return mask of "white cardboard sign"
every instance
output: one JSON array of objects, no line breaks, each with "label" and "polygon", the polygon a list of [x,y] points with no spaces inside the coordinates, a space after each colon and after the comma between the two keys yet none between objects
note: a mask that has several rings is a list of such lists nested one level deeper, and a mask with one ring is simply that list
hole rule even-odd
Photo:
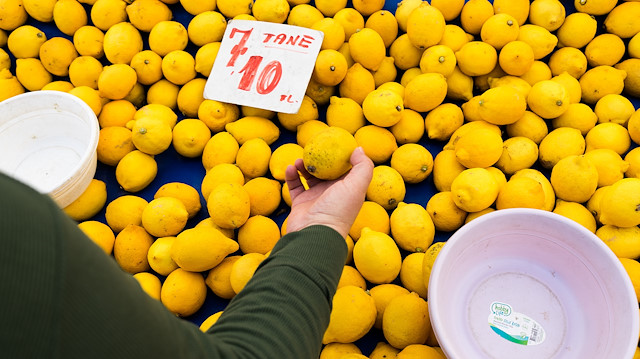
[{"label": "white cardboard sign", "polygon": [[204,98],[214,100],[265,109],[285,113],[298,113],[317,58],[324,35],[321,31],[295,26],[248,20],[232,20],[228,24],[219,50],[204,90]]}]

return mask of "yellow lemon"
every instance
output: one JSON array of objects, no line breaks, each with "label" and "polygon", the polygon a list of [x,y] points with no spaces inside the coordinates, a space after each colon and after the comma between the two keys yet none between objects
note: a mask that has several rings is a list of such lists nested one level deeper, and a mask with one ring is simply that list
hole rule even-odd
[{"label": "yellow lemon", "polygon": [[179,268],[169,274],[162,285],[161,292],[161,301],[169,311],[181,317],[186,317],[191,315],[198,311],[204,303],[206,296],[206,286],[203,276],[199,273],[190,272]]},{"label": "yellow lemon", "polygon": [[233,18],[241,14],[250,14],[252,6],[253,6],[254,0],[217,0],[216,4],[219,11],[228,18]]},{"label": "yellow lemon", "polygon": [[640,234],[640,230],[637,226],[627,227],[617,227],[613,225],[603,225],[597,229],[595,234],[611,249],[618,258],[625,258],[636,259],[640,257]]},{"label": "yellow lemon", "polygon": [[223,312],[224,311],[219,311],[206,318],[201,324],[199,328],[202,332],[207,332],[209,328],[211,328],[217,321]]},{"label": "yellow lemon", "polygon": [[356,63],[348,69],[344,79],[339,86],[339,90],[341,97],[347,97],[352,99],[361,105],[368,94],[375,89],[375,79],[371,73],[359,63]]},{"label": "yellow lemon", "polygon": [[502,153],[495,165],[498,168],[506,174],[510,175],[520,170],[533,166],[538,159],[538,148],[537,144],[527,137],[519,136],[511,137],[503,142],[504,148]]},{"label": "yellow lemon", "polygon": [[317,120],[319,117],[318,106],[312,98],[306,95],[305,95],[302,100],[300,108],[297,113],[293,114],[279,113],[277,115],[279,121],[282,127],[291,131],[295,131],[299,125],[305,122],[312,120]]},{"label": "yellow lemon", "polygon": [[136,120],[146,117],[151,117],[162,120],[164,122],[171,128],[173,129],[177,121],[177,115],[172,109],[167,106],[159,104],[147,104],[136,111],[133,119]]},{"label": "yellow lemon", "polygon": [[126,10],[127,2],[120,0],[96,0],[91,7],[90,12],[91,23],[102,31],[106,31],[111,27],[122,22],[127,22],[127,15]]},{"label": "yellow lemon", "polygon": [[77,29],[73,36],[73,42],[76,49],[80,55],[87,56],[91,56],[97,58],[101,58],[104,54],[103,41],[104,43],[104,33],[98,27],[87,25]]},{"label": "yellow lemon", "polygon": [[138,53],[132,57],[130,65],[136,72],[138,82],[144,85],[151,85],[162,79],[162,68],[161,70],[162,58],[157,54],[150,50],[145,50]]},{"label": "yellow lemon", "polygon": [[193,158],[201,156],[207,143],[211,137],[211,131],[204,122],[198,119],[184,119],[177,123],[173,130],[172,135],[173,135],[172,142],[174,148],[179,154],[186,157]]},{"label": "yellow lemon", "polygon": [[300,158],[303,158],[304,154],[304,148],[298,144],[292,143],[287,143],[279,146],[274,150],[268,164],[269,170],[273,178],[280,181],[285,181],[285,174],[286,168],[290,165],[294,165],[295,161]]},{"label": "yellow lemon", "polygon": [[72,42],[66,38],[60,37],[54,37],[42,43],[39,49],[39,57],[45,69],[52,74],[58,76],[68,76],[68,70],[70,65],[78,55]]},{"label": "yellow lemon", "polygon": [[104,67],[98,78],[97,87],[101,97],[113,100],[119,100],[125,98],[132,90],[137,81],[137,75],[134,69],[130,66],[126,64],[115,64]]},{"label": "yellow lemon", "polygon": [[155,178],[157,174],[157,164],[155,160],[152,156],[138,150],[134,150],[126,154],[120,161],[116,167],[116,180],[125,191],[130,192],[137,192],[147,187]]},{"label": "yellow lemon", "polygon": [[632,149],[624,156],[624,160],[630,165],[625,173],[625,177],[634,177],[639,178],[640,173],[639,169],[640,165],[640,152],[637,148]]},{"label": "yellow lemon", "polygon": [[398,25],[397,20],[394,15],[390,12],[385,10],[380,10],[375,12],[368,17],[364,27],[375,30],[382,37],[385,47],[388,48],[397,37],[398,33]]},{"label": "yellow lemon", "polygon": [[536,180],[526,177],[519,177],[514,179],[510,179],[500,190],[496,202],[496,209],[499,210],[509,208],[528,208],[543,209],[545,201],[545,195],[542,185]]},{"label": "yellow lemon", "polygon": [[153,242],[153,237],[145,231],[143,227],[131,224],[126,226],[123,230],[119,232],[115,239],[113,250],[113,254],[116,261],[123,270],[129,273],[134,274],[139,272],[148,271],[150,268],[147,258],[147,253],[149,248]]},{"label": "yellow lemon", "polygon": [[241,145],[248,140],[254,138],[261,138],[270,145],[279,138],[280,132],[276,124],[265,118],[254,116],[246,116],[225,125],[225,130],[231,134],[237,141]]},{"label": "yellow lemon", "polygon": [[281,200],[281,192],[282,186],[279,181],[263,177],[259,177],[247,181],[244,185],[245,190],[248,192],[250,199],[250,215],[253,216],[259,215],[268,216],[276,210],[280,204]]},{"label": "yellow lemon", "polygon": [[401,120],[401,113],[404,109],[404,101],[398,94],[390,90],[382,90],[378,89],[369,93],[365,98],[363,102],[362,107],[365,118],[375,125],[383,127],[389,127],[394,125]]},{"label": "yellow lemon", "polygon": [[582,101],[588,104],[594,104],[603,97],[608,94],[620,94],[624,87],[624,81],[626,77],[626,72],[611,66],[602,65],[589,69],[579,79],[582,90]]},{"label": "yellow lemon", "polygon": [[59,80],[57,81],[53,81],[45,85],[42,89],[43,90],[51,90],[56,91],[67,92],[71,91],[74,87],[69,81]]},{"label": "yellow lemon", "polygon": [[539,182],[542,186],[543,190],[545,194],[545,203],[543,209],[546,210],[551,211],[554,207],[556,200],[555,193],[553,188],[548,178],[543,173],[538,170],[530,168],[526,168],[518,171],[511,176],[511,179],[522,177],[527,177],[535,180]]},{"label": "yellow lemon", "polygon": [[451,136],[464,122],[464,116],[461,108],[454,104],[444,103],[430,111],[426,116],[424,122],[428,137],[431,139],[442,141],[447,141]]},{"label": "yellow lemon", "polygon": [[24,8],[29,15],[36,20],[42,22],[51,22],[53,19],[53,13],[56,2],[55,0],[36,1],[34,0],[23,0],[23,4]]},{"label": "yellow lemon", "polygon": [[[325,86],[320,84],[312,77],[309,82],[305,94],[313,99],[317,104],[324,105],[328,104],[331,96],[333,96],[336,90],[336,86]],[[347,61],[349,65],[349,58],[348,58]]]},{"label": "yellow lemon", "polygon": [[551,172],[550,181],[558,198],[567,201],[582,203],[587,202],[596,190],[598,183],[598,172],[596,167],[586,156],[571,155],[562,159],[553,167]]},{"label": "yellow lemon", "polygon": [[616,182],[604,193],[600,203],[600,219],[601,223],[620,227],[633,227],[640,224],[640,216],[636,210],[639,202],[638,191],[640,187],[640,179],[636,178],[625,178]]},{"label": "yellow lemon", "polygon": [[107,255],[111,255],[114,246],[115,240],[115,236],[113,232],[110,227],[103,223],[98,221],[85,221],[78,224],[78,228],[82,230],[84,234],[103,250]]},{"label": "yellow lemon", "polygon": [[271,149],[267,143],[261,138],[254,138],[242,144],[236,157],[236,164],[246,178],[254,178],[264,176],[269,169],[269,161],[271,158]]},{"label": "yellow lemon", "polygon": [[96,215],[105,205],[107,198],[107,191],[105,182],[94,178],[89,183],[87,187],[83,191],[80,196],[64,208],[62,209],[68,216],[77,221],[84,221]]},{"label": "yellow lemon", "polygon": [[329,127],[325,122],[317,120],[311,120],[302,124],[297,127],[296,136],[296,141],[298,145],[304,147],[312,137]]},{"label": "yellow lemon", "polygon": [[522,78],[510,75],[507,75],[497,78],[490,77],[488,80],[490,90],[492,88],[503,86],[508,86],[512,87],[518,91],[525,99],[529,94],[531,87],[529,83]]},{"label": "yellow lemon", "polygon": [[435,108],[441,104],[446,96],[447,92],[447,83],[445,78],[442,74],[436,73],[425,73],[417,76],[406,85],[405,92],[404,105],[409,108],[419,112],[426,112]]},{"label": "yellow lemon", "polygon": [[[322,12],[315,7],[311,5],[305,3],[303,4],[296,4],[298,5],[291,4],[292,8],[290,10],[289,15],[287,19],[287,24],[302,27],[309,28],[316,22],[324,18]],[[346,31],[347,30],[345,25],[342,21],[338,20],[338,16],[332,16],[342,24]],[[364,25],[364,20],[362,21],[363,25]]]},{"label": "yellow lemon", "polygon": [[444,16],[446,21],[450,21],[453,20],[459,16],[466,1],[462,0],[449,1],[445,0],[436,0],[431,2],[431,5],[439,9]]},{"label": "yellow lemon", "polygon": [[485,209],[477,212],[468,213],[468,214],[465,219],[465,224],[468,223],[474,219],[475,219],[485,214],[496,211],[495,210],[495,209],[491,207],[489,207]]},{"label": "yellow lemon", "polygon": [[238,228],[244,224],[249,217],[250,212],[249,195],[242,185],[235,183],[221,183],[213,189],[208,198],[207,207],[210,215],[215,224],[223,228]]},{"label": "yellow lemon", "polygon": [[375,231],[387,234],[390,234],[390,219],[386,209],[376,202],[365,200],[357,215],[355,220],[350,229],[349,234],[352,239],[356,241],[361,237],[361,232],[363,228],[367,227]]},{"label": "yellow lemon", "polygon": [[252,14],[257,20],[262,21],[283,24],[286,20],[290,11],[290,6],[287,0],[255,0],[255,1],[251,9],[252,10]]},{"label": "yellow lemon", "polygon": [[576,12],[566,16],[565,20],[557,30],[556,34],[558,38],[558,45],[565,47],[582,48],[588,44],[596,35],[598,25],[596,18],[587,13],[583,12]]},{"label": "yellow lemon", "polygon": [[389,344],[399,349],[403,349],[409,345],[425,343],[431,332],[431,327],[427,302],[416,293],[412,293],[398,296],[390,301],[386,307],[384,312],[382,324],[383,335]]},{"label": "yellow lemon", "polygon": [[190,21],[187,27],[187,31],[189,39],[191,42],[201,47],[206,44],[211,43],[220,42],[224,34],[227,25],[227,21],[222,14],[216,11],[207,10],[199,13]]},{"label": "yellow lemon", "polygon": [[258,253],[265,254],[273,249],[276,243],[280,238],[280,229],[275,221],[267,217],[260,215],[256,215],[250,217],[238,231],[238,242],[240,249],[243,253]]},{"label": "yellow lemon", "polygon": [[235,234],[234,229],[222,228],[216,225],[210,217],[208,217],[198,222],[194,228],[197,227],[208,227],[213,228],[219,231],[229,238],[234,239],[235,238]]},{"label": "yellow lemon", "polygon": [[462,28],[467,32],[473,35],[479,35],[481,31],[482,26],[488,18],[494,15],[494,10],[492,4],[487,0],[470,0],[466,2],[461,11],[460,20]]},{"label": "yellow lemon", "polygon": [[2,2],[3,11],[4,15],[0,19],[0,29],[4,30],[11,31],[19,27],[25,23],[28,18],[28,14],[21,0],[6,0]]},{"label": "yellow lemon", "polygon": [[245,181],[244,176],[239,167],[234,164],[225,163],[221,163],[216,165],[207,171],[201,183],[201,192],[205,200],[208,201],[211,193],[220,183],[235,183],[239,185],[244,185]]},{"label": "yellow lemon", "polygon": [[326,111],[326,120],[328,125],[332,127],[339,127],[344,129],[353,135],[360,128],[365,125],[365,117],[361,106],[354,100],[348,97],[342,97],[332,96]]},{"label": "yellow lemon", "polygon": [[485,209],[495,202],[499,192],[498,184],[491,173],[484,168],[470,168],[462,172],[455,178],[451,184],[451,195],[454,202],[459,208],[467,212],[476,212]]},{"label": "yellow lemon", "polygon": [[86,11],[80,3],[74,0],[60,0],[55,3],[53,10],[53,20],[59,30],[63,33],[69,36],[73,36],[76,31],[83,26],[87,25],[88,16]]},{"label": "yellow lemon", "polygon": [[321,132],[311,139],[304,148],[303,155],[303,161],[307,170],[315,177],[326,180],[339,178],[351,168],[350,158],[352,153],[358,145],[355,139],[349,132],[342,128],[338,127],[330,127],[326,130]]},{"label": "yellow lemon", "polygon": [[180,88],[176,85],[165,79],[161,79],[150,86],[147,90],[147,105],[155,104],[163,106],[173,110],[177,108],[177,98]]},{"label": "yellow lemon", "polygon": [[359,287],[363,289],[363,290],[367,290],[366,285],[366,281],[358,271],[357,269],[349,265],[345,265],[342,272],[341,276],[340,276],[337,288],[339,288],[350,285]]},{"label": "yellow lemon", "polygon": [[640,143],[640,111],[637,110],[632,114],[627,122],[627,127],[629,134],[630,138],[635,142],[633,143]]},{"label": "yellow lemon", "polygon": [[568,127],[560,127],[550,132],[539,144],[539,160],[542,167],[550,169],[562,158],[572,155],[581,155],[584,153],[586,146],[586,142],[580,131],[574,128]]},{"label": "yellow lemon", "polygon": [[532,65],[529,71],[522,75],[520,77],[526,81],[531,85],[544,80],[549,80],[552,78],[552,74],[551,70],[548,65],[544,62],[536,60]]},{"label": "yellow lemon", "polygon": [[449,150],[444,150],[438,153],[434,159],[433,174],[433,180],[438,191],[449,191],[451,183],[456,176],[461,172],[467,168],[458,162],[454,149]]},{"label": "yellow lemon", "polygon": [[253,276],[261,262],[266,258],[265,255],[258,253],[249,253],[243,255],[233,263],[229,276],[230,283],[232,288],[236,294],[242,290]]},{"label": "yellow lemon", "polygon": [[489,129],[474,129],[463,135],[459,139],[455,144],[455,154],[458,161],[467,168],[482,167],[482,168],[491,166],[496,163],[503,153],[503,142],[501,136]]},{"label": "yellow lemon", "polygon": [[581,131],[582,136],[587,134],[591,128],[595,126],[598,120],[598,118],[594,111],[588,105],[581,103],[573,103],[568,107],[567,111],[560,116],[552,120],[552,124],[554,128],[567,127],[575,128]]},{"label": "yellow lemon", "polygon": [[142,212],[148,203],[144,198],[132,195],[124,195],[116,198],[107,205],[105,215],[106,222],[115,233],[118,233],[124,229],[129,224],[140,226],[142,222],[141,223]]},{"label": "yellow lemon", "polygon": [[362,229],[361,236],[355,244],[353,251],[353,257],[355,266],[365,279],[370,282],[375,284],[390,283],[399,275],[402,260],[400,252],[397,245],[389,235],[366,227]]},{"label": "yellow lemon", "polygon": [[[619,258],[624,268],[631,280],[634,290],[639,302],[640,300],[640,262],[629,258]],[[634,356],[637,356],[638,352],[637,350]]]},{"label": "yellow lemon", "polygon": [[422,72],[432,72],[439,73],[448,78],[453,72],[456,66],[457,61],[453,50],[445,45],[434,45],[427,48],[422,54],[419,65]]},{"label": "yellow lemon", "polygon": [[201,209],[200,196],[197,190],[193,187],[185,183],[177,182],[170,182],[162,185],[154,194],[154,198],[167,197],[172,197],[181,201],[184,205],[188,213],[190,218],[194,217],[199,211]]},{"label": "yellow lemon", "polygon": [[9,33],[7,40],[7,46],[9,51],[16,59],[21,58],[27,58],[38,57],[40,48],[43,43],[47,41],[47,35],[39,29],[30,25],[22,25]]},{"label": "yellow lemon", "polygon": [[239,144],[232,135],[225,131],[214,134],[205,146],[202,155],[203,166],[207,171],[216,165],[222,163],[230,164],[235,163],[236,158],[239,148]]},{"label": "yellow lemon", "polygon": [[462,46],[468,42],[473,40],[473,35],[466,33],[463,28],[455,24],[446,24],[444,33],[439,45],[443,45],[449,47],[454,53],[459,50]]},{"label": "yellow lemon", "polygon": [[[636,20],[640,14],[640,4],[633,2],[629,2],[627,3],[621,3],[615,6],[607,15],[604,22],[604,27],[608,33],[611,33],[625,39],[630,38],[640,32],[640,24],[638,24]],[[609,2],[615,5],[616,2],[611,1]]]},{"label": "yellow lemon", "polygon": [[386,54],[386,49],[384,41],[378,32],[370,28],[364,28],[359,31],[356,31],[348,40],[351,57],[356,62],[362,65],[366,69],[374,71],[378,70]]},{"label": "yellow lemon", "polygon": [[545,80],[536,83],[532,87],[527,98],[527,104],[532,111],[544,119],[549,119],[561,116],[568,108],[571,102],[570,101],[569,94],[564,86],[556,82],[549,80]]},{"label": "yellow lemon", "polygon": [[398,23],[398,27],[402,32],[406,32],[408,19],[410,13],[422,3],[422,0],[403,0],[397,3],[397,7],[394,14]]},{"label": "yellow lemon", "polygon": [[159,119],[151,117],[143,117],[136,120],[135,121],[132,128],[132,140],[137,149],[150,155],[156,155],[162,153],[171,145],[172,139],[172,130],[165,122]]},{"label": "yellow lemon", "polygon": [[421,297],[425,299],[427,298],[427,288],[424,283],[422,276],[422,266],[425,253],[421,252],[417,252],[407,255],[403,260],[403,261],[399,277],[403,286],[411,291],[416,293]]},{"label": "yellow lemon", "polygon": [[390,128],[390,129],[396,140],[399,145],[411,143],[417,143],[422,138],[425,131],[425,119],[416,111],[408,109],[404,109],[401,113],[401,120]]},{"label": "yellow lemon", "polygon": [[354,286],[345,286],[337,290],[332,300],[332,307],[328,326],[322,338],[322,343],[325,344],[336,342],[341,343],[351,343],[363,337],[372,328],[376,318],[376,307],[373,298],[366,292],[362,288]]},{"label": "yellow lemon", "polygon": [[525,111],[524,115],[517,121],[506,126],[506,134],[512,137],[517,136],[527,137],[537,144],[539,144],[548,133],[548,128],[546,122],[541,117],[530,111]]},{"label": "yellow lemon", "polygon": [[406,183],[419,183],[425,180],[431,173],[433,169],[433,157],[428,149],[418,144],[410,143],[401,146],[391,154],[390,166],[400,173]]},{"label": "yellow lemon", "polygon": [[630,143],[631,143],[628,131],[626,131],[625,127],[619,124],[611,122],[597,124],[589,131],[585,137],[586,145],[586,151],[601,148],[610,148],[620,155],[622,155],[627,152],[630,147]]},{"label": "yellow lemon", "polygon": [[205,283],[217,297],[225,299],[232,299],[236,294],[231,285],[230,278],[230,274],[233,264],[242,257],[239,255],[231,255],[226,257],[216,266],[209,271],[206,276]]},{"label": "yellow lemon", "polygon": [[[441,359],[445,358],[441,349],[434,345],[438,343],[436,342],[431,346],[423,344],[413,344],[409,345],[399,352],[397,358],[399,359],[420,358]],[[432,335],[427,339],[430,340],[434,336]]]},{"label": "yellow lemon", "polygon": [[486,20],[482,26],[480,33],[482,41],[489,44],[498,50],[502,49],[506,44],[517,39],[519,31],[519,25],[516,19],[512,16],[505,13],[493,15]]},{"label": "yellow lemon", "polygon": [[487,90],[483,92],[479,99],[479,114],[481,119],[490,123],[497,125],[507,125],[515,122],[523,116],[527,107],[527,102],[520,92],[511,86],[498,86]]},{"label": "yellow lemon", "polygon": [[239,246],[237,242],[227,237],[214,228],[202,227],[187,229],[177,235],[171,248],[171,257],[180,268],[193,272],[198,272],[207,271],[217,266],[228,255],[238,250]]},{"label": "yellow lemon", "polygon": [[555,31],[564,23],[566,16],[566,11],[562,2],[558,0],[535,0],[530,4],[529,21],[532,24],[540,26],[550,31]]},{"label": "yellow lemon", "polygon": [[578,79],[572,76],[566,71],[554,76],[551,80],[560,84],[564,86],[567,91],[569,95],[569,99],[571,104],[578,103],[580,102],[582,95],[582,90],[579,83]]},{"label": "yellow lemon", "polygon": [[327,86],[334,86],[339,84],[343,80],[346,75],[348,67],[345,57],[338,51],[331,49],[326,49],[319,52],[315,63],[313,75],[320,84]]},{"label": "yellow lemon", "polygon": [[583,205],[579,203],[574,202],[570,202],[559,199],[556,202],[555,208],[553,210],[554,213],[559,214],[576,222],[582,225],[590,231],[595,233],[596,229],[596,221],[594,217],[590,211]]},{"label": "yellow lemon", "polygon": [[626,126],[628,121],[636,111],[636,110],[633,104],[627,97],[617,94],[608,94],[597,101],[594,108],[594,112],[598,118],[599,123],[611,122]]},{"label": "yellow lemon", "polygon": [[601,34],[592,39],[585,47],[584,52],[590,66],[593,67],[604,65],[612,66],[618,63],[625,54],[626,48],[625,44],[621,38],[613,34]]},{"label": "yellow lemon", "polygon": [[636,58],[640,58],[640,35],[636,34],[629,41],[627,45],[627,50],[629,54],[630,57]]},{"label": "yellow lemon", "polygon": [[554,76],[556,76],[562,73],[566,72],[574,78],[578,79],[587,71],[588,65],[588,61],[584,53],[577,48],[569,47],[563,47],[552,53],[549,59],[548,64],[549,68]]},{"label": "yellow lemon", "polygon": [[467,212],[459,208],[454,201],[451,191],[444,191],[434,194],[428,201],[426,207],[427,211],[430,215],[435,226],[436,230],[447,232],[455,231],[463,225],[467,214]]},{"label": "yellow lemon", "polygon": [[365,20],[362,14],[353,8],[347,7],[339,10],[333,15],[333,19],[342,25],[345,33],[345,40],[347,45],[350,37],[356,32],[364,28],[365,26]]},{"label": "yellow lemon", "polygon": [[170,236],[168,237],[163,237],[157,238],[149,248],[147,255],[147,259],[152,270],[161,275],[166,276],[179,267],[171,257],[171,249],[177,237]]},{"label": "yellow lemon", "polygon": [[185,226],[189,215],[184,204],[181,200],[174,197],[159,197],[153,199],[144,209],[142,213],[142,225],[149,234],[158,237],[173,236],[181,232]]},{"label": "yellow lemon", "polygon": [[148,294],[151,297],[157,300],[160,300],[161,286],[162,285],[159,278],[155,275],[151,273],[147,272],[141,272],[133,275],[133,276],[137,281],[140,285],[144,292]]},{"label": "yellow lemon", "polygon": [[436,259],[443,246],[445,245],[445,242],[436,242],[431,245],[427,250],[423,259],[423,268],[422,275],[425,286],[428,287],[429,285],[431,272]]},{"label": "yellow lemon", "polygon": [[402,34],[393,41],[389,48],[389,54],[394,60],[394,64],[401,70],[405,70],[416,67],[419,65],[424,49],[420,49],[414,46],[410,41],[407,34]]},{"label": "yellow lemon", "polygon": [[498,55],[496,49],[487,43],[479,41],[470,41],[462,46],[455,54],[459,68],[465,74],[469,76],[478,76],[490,73],[495,67],[498,62]]},{"label": "yellow lemon", "polygon": [[324,33],[324,38],[321,46],[321,50],[325,49],[329,49],[338,50],[342,45],[345,41],[346,37],[344,29],[340,23],[332,18],[324,18],[312,24],[311,29],[320,31]]},{"label": "yellow lemon", "polygon": [[616,5],[617,1],[608,0],[594,1],[575,0],[574,3],[577,11],[591,15],[603,15],[610,12]]},{"label": "yellow lemon", "polygon": [[520,27],[517,40],[519,40],[528,43],[534,51],[534,58],[537,60],[541,59],[550,54],[555,48],[558,42],[558,37],[548,30],[541,26],[533,24],[525,24]]},{"label": "yellow lemon", "polygon": [[397,205],[404,200],[406,193],[406,186],[399,172],[390,166],[382,165],[377,165],[373,171],[373,177],[367,189],[366,198],[379,204],[387,210],[393,210]]},{"label": "yellow lemon", "polygon": [[52,81],[52,75],[46,70],[41,61],[35,58],[28,58],[26,59],[16,59],[16,77],[25,89],[32,91],[36,91],[42,89],[44,86]]},{"label": "yellow lemon", "polygon": [[432,244],[435,232],[435,228],[432,220],[425,208],[415,203],[407,203],[401,202],[396,209],[393,210],[390,217],[390,227],[392,236],[401,249],[411,252],[425,252],[428,247]]},{"label": "yellow lemon", "polygon": [[195,70],[200,74],[208,78],[211,72],[214,63],[220,48],[221,42],[211,42],[203,45],[197,50],[194,58],[195,60]]},{"label": "yellow lemon", "polygon": [[621,70],[625,71],[627,75],[624,81],[624,92],[628,95],[634,97],[640,96],[640,58],[630,58],[619,63],[615,65],[615,68]]},{"label": "yellow lemon", "polygon": [[162,62],[162,72],[166,79],[177,85],[184,85],[196,77],[195,64],[195,59],[190,53],[180,50],[174,50],[164,56]]},{"label": "yellow lemon", "polygon": [[198,118],[213,132],[218,133],[224,130],[226,125],[239,119],[240,113],[238,106],[233,104],[216,101],[217,100],[204,99],[198,107],[197,114]]},{"label": "yellow lemon", "polygon": [[409,294],[410,292],[405,288],[399,285],[390,283],[380,284],[373,287],[369,290],[371,297],[373,297],[377,311],[377,314],[374,326],[379,329],[382,329],[383,315],[386,308],[390,301],[397,297],[401,295]]},{"label": "yellow lemon", "polygon": [[100,130],[98,144],[97,153],[98,161],[99,161],[110,166],[116,166],[123,157],[128,153],[136,149],[132,141],[131,131],[125,127],[117,126],[113,126],[109,127],[106,127]]},{"label": "yellow lemon", "polygon": [[534,54],[533,50],[529,44],[522,41],[515,40],[507,43],[501,48],[498,58],[498,62],[500,66],[507,74],[515,76],[521,76],[531,69],[534,62]]},{"label": "yellow lemon", "polygon": [[325,345],[320,353],[319,359],[338,359],[342,358],[345,354],[361,354],[361,350],[353,343],[341,343],[334,342]]},{"label": "yellow lemon", "polygon": [[107,59],[113,64],[128,64],[132,61],[133,56],[143,50],[143,41],[140,33],[134,26],[127,22],[120,22],[108,28],[105,33],[103,42],[104,52]]},{"label": "yellow lemon", "polygon": [[172,12],[166,4],[158,0],[144,0],[140,1],[135,1],[126,6],[126,12],[128,16],[129,22],[141,31],[148,32],[152,29],[154,25],[161,21],[169,21],[172,17]]},{"label": "yellow lemon", "polygon": [[407,19],[406,32],[412,44],[420,49],[425,49],[440,42],[444,33],[445,25],[445,18],[438,8],[431,6],[427,2],[422,2],[419,6],[414,9],[409,15]]},{"label": "yellow lemon", "polygon": [[[98,80],[104,69],[100,61],[93,57],[89,56],[79,56],[73,60],[69,67],[69,79],[72,84],[77,87],[80,86],[87,86],[98,90]],[[103,85],[104,87],[106,82],[103,78]],[[127,87],[130,85],[125,83],[124,86]],[[128,93],[128,92],[122,97],[124,98]],[[132,84],[130,88],[134,88]],[[110,74],[105,76],[111,76]]]},{"label": "yellow lemon", "polygon": [[472,77],[465,74],[456,66],[453,72],[447,78],[447,97],[454,100],[470,101],[473,97],[474,80]]}]

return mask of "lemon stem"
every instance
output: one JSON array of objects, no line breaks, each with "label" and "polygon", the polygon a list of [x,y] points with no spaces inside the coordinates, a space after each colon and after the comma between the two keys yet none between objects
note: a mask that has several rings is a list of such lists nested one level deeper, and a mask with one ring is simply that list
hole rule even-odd
[{"label": "lemon stem", "polygon": [[400,112],[402,111],[402,107],[401,106],[397,106],[396,109],[399,113]]},{"label": "lemon stem", "polygon": [[315,166],[309,166],[308,165],[307,170],[309,173],[314,173],[316,170]]},{"label": "lemon stem", "polygon": [[444,63],[445,62],[445,58],[444,56],[440,56],[438,60],[440,63]]},{"label": "lemon stem", "polygon": [[141,134],[145,134],[147,133],[147,129],[145,128],[140,128],[138,132]]},{"label": "lemon stem", "polygon": [[560,100],[557,100],[556,103],[557,106],[562,106],[563,104],[564,103]]},{"label": "lemon stem", "polygon": [[330,70],[333,71],[335,71],[335,66],[330,66]]},{"label": "lemon stem", "polygon": [[428,165],[424,165],[421,167],[421,170],[422,172],[426,172],[429,168],[429,166]]}]

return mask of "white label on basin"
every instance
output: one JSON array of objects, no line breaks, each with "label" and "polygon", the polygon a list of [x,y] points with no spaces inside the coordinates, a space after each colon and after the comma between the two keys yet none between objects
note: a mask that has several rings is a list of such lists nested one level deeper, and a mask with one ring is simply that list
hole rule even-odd
[{"label": "white label on basin", "polygon": [[540,324],[525,314],[514,312],[511,306],[506,303],[496,301],[491,304],[488,322],[491,329],[497,334],[507,340],[520,345],[536,345],[541,344],[544,340],[546,335],[544,330]]}]

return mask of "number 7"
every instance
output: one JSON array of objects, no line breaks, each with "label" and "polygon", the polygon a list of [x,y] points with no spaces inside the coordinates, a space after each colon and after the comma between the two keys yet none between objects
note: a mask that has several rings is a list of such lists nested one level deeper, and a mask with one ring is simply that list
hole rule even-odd
[{"label": "number 7", "polygon": [[248,48],[245,46],[253,30],[254,29],[246,30],[240,30],[236,28],[232,28],[229,38],[233,38],[235,33],[238,32],[243,34],[241,39],[238,44],[233,47],[231,51],[231,57],[229,61],[226,66],[231,67],[235,65],[235,62],[239,56],[245,54]]}]

